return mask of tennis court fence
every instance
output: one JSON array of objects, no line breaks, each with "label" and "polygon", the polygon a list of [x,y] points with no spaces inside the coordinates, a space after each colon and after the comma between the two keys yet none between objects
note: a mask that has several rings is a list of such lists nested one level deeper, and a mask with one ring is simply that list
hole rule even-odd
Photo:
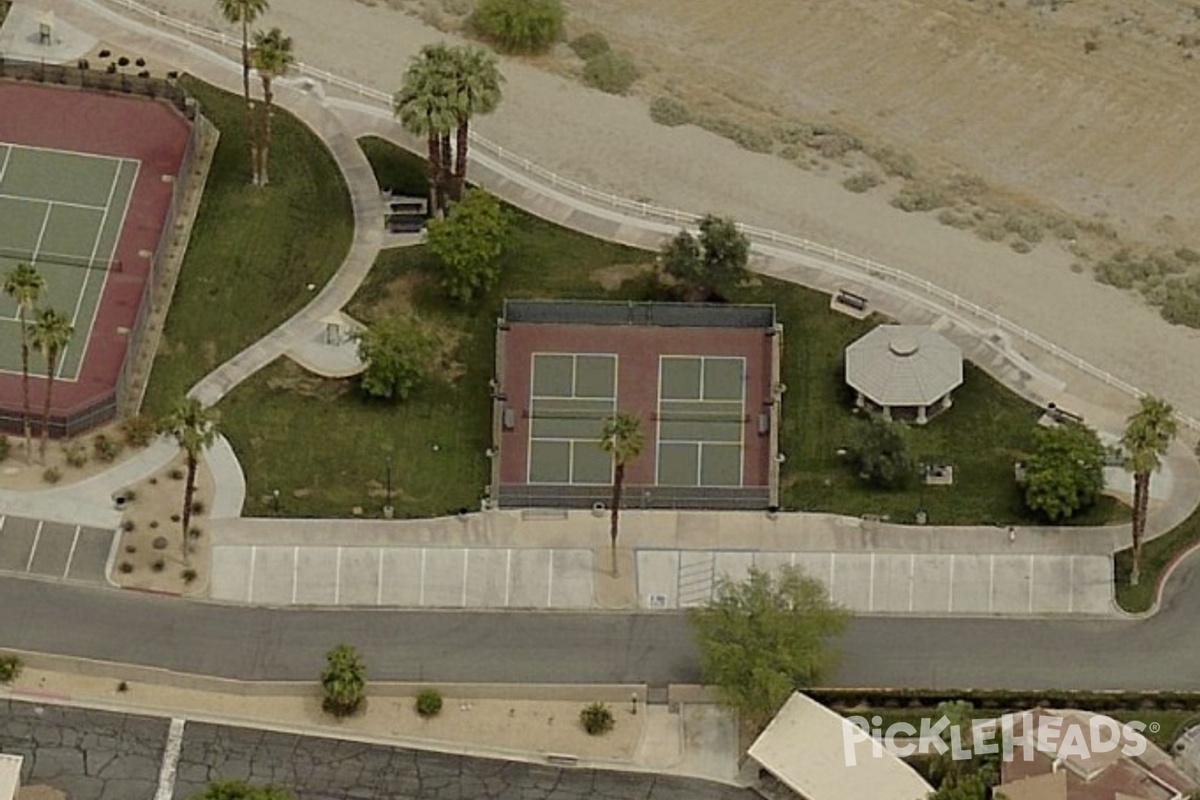
[{"label": "tennis court fence", "polygon": [[177,85],[170,80],[131,73],[118,69],[114,73],[103,69],[93,69],[85,58],[73,65],[49,64],[28,61],[0,56],[0,78],[65,86],[93,90],[136,95],[166,100],[191,120],[196,110],[194,101]]},{"label": "tennis court fence", "polygon": [[[771,506],[769,487],[710,487],[625,485],[622,504],[623,509],[676,509],[685,510],[708,509],[765,511]],[[605,511],[611,501],[611,485],[549,485],[501,484],[498,493],[498,503],[501,508],[589,508]]]},{"label": "tennis court fence", "polygon": [[509,300],[504,303],[503,322],[514,323],[617,325],[647,325],[669,327],[725,328],[774,328],[776,321],[775,307],[768,305],[680,304],[646,302]]}]

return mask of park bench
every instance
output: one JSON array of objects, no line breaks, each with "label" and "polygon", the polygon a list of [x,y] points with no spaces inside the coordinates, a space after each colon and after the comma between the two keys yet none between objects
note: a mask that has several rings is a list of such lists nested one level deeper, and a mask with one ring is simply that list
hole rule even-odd
[{"label": "park bench", "polygon": [[860,311],[865,311],[868,304],[868,299],[861,295],[843,289],[838,291],[836,298],[837,302]]}]

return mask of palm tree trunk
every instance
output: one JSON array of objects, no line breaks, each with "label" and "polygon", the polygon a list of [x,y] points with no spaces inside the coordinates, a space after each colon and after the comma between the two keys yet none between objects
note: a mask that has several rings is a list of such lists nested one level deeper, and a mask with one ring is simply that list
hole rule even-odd
[{"label": "palm tree trunk", "polygon": [[46,393],[44,401],[40,442],[39,451],[40,459],[43,465],[45,464],[46,441],[48,437],[51,406],[52,391],[54,383],[57,354],[55,350],[50,350],[47,354],[48,373]]},{"label": "palm tree trunk", "polygon": [[1130,585],[1137,586],[1140,580],[1141,553],[1147,517],[1148,505],[1149,472],[1139,472],[1134,474],[1134,505],[1132,519],[1132,563],[1130,573]]},{"label": "palm tree trunk", "polygon": [[441,192],[441,206],[439,210],[440,216],[445,217],[453,189],[453,171],[451,137],[449,130],[441,134],[440,148],[441,152],[440,180],[442,185]]},{"label": "palm tree trunk", "polygon": [[242,23],[242,31],[243,35],[242,50],[242,64],[244,96],[247,105],[249,108],[250,100],[250,85],[249,74],[250,70],[249,37],[248,28],[249,20],[243,14]]},{"label": "palm tree trunk", "polygon": [[250,65],[248,30],[248,21],[243,18],[243,35],[242,58],[244,97],[246,105],[247,132],[252,168],[252,185],[259,185],[257,136],[253,105],[251,100],[249,75]]},{"label": "palm tree trunk", "polygon": [[455,156],[456,160],[454,171],[454,200],[460,200],[465,187],[465,177],[467,172],[469,139],[469,119],[463,118],[458,125]]},{"label": "palm tree trunk", "polygon": [[619,513],[622,497],[625,466],[622,462],[615,466],[612,496],[610,520],[611,565],[613,577],[618,577],[617,542],[619,531]]},{"label": "palm tree trunk", "polygon": [[195,453],[187,451],[187,469],[185,487],[184,504],[181,516],[182,526],[183,561],[185,565],[190,565],[189,531],[195,487],[198,460]]},{"label": "palm tree trunk", "polygon": [[427,175],[429,186],[429,211],[438,216],[441,207],[440,188],[441,159],[440,140],[436,132],[431,131],[427,137],[428,158]]},{"label": "palm tree trunk", "polygon": [[262,114],[261,132],[262,136],[259,146],[259,186],[266,186],[268,182],[268,161],[271,138],[271,113],[273,98],[270,77],[264,75],[262,82],[264,95]]},{"label": "palm tree trunk", "polygon": [[29,349],[28,336],[23,309],[20,315],[20,322],[22,329],[22,339],[21,352],[22,356],[23,416],[23,428],[25,440],[26,458],[27,465],[32,463],[32,453],[30,411],[29,371]]}]

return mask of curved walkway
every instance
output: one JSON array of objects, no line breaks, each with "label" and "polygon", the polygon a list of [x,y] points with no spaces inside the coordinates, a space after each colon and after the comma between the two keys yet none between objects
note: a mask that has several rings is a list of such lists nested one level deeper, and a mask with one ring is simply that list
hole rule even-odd
[{"label": "curved walkway", "polygon": [[[1038,403],[1054,402],[1083,415],[1096,429],[1117,434],[1133,404],[1132,388],[1049,344],[1024,335],[1041,349],[1025,354],[1010,338],[1020,328],[967,301],[885,267],[769,231],[753,230],[755,270],[830,293],[846,286],[871,297],[872,306],[904,322],[932,324],[960,344],[969,357],[1020,394]],[[326,317],[340,310],[364,279],[383,242],[382,203],[371,168],[354,139],[370,133],[419,151],[419,145],[393,121],[379,93],[361,90],[377,103],[323,97],[323,88],[307,80],[280,82],[279,102],[307,123],[330,147],[350,189],[356,224],[353,243],[342,267],[314,299],[295,316],[202,379],[189,393],[210,405],[274,359],[319,334]],[[653,250],[693,216],[609,197],[606,206],[592,201],[605,196],[556,177],[489,144],[482,153],[478,146],[471,161],[474,178],[507,201],[572,228],[612,240]],[[52,0],[50,5],[61,16],[106,41],[182,67],[198,77],[234,92],[241,88],[238,64],[193,42],[130,19],[93,0]],[[1188,516],[1200,502],[1200,468],[1185,441],[1177,442],[1167,460],[1172,477],[1170,497],[1152,511],[1150,534],[1163,534]],[[1022,529],[1022,551],[1085,552],[1108,554],[1125,546],[1128,528],[1122,525],[1096,529]],[[913,529],[902,526],[883,526],[873,531],[893,541],[909,541],[924,552],[943,535],[953,536],[955,550],[970,542],[991,550],[1005,533],[992,529]],[[234,458],[218,458],[213,465],[219,487],[229,486],[220,505],[229,512],[239,503],[245,487]],[[145,467],[164,454],[155,448],[139,460]],[[354,86],[333,76],[323,75],[334,86]],[[228,43],[222,35],[209,32],[206,39]]]}]

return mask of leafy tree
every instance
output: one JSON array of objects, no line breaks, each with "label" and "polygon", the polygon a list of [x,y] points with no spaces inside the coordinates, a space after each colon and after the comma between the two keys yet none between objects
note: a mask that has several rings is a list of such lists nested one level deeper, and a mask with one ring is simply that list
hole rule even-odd
[{"label": "leafy tree", "polygon": [[562,0],[481,0],[471,18],[472,25],[479,33],[495,42],[500,49],[509,52],[535,53],[546,50],[560,37],[565,19],[565,11]]},{"label": "leafy tree", "polygon": [[253,786],[241,780],[212,781],[204,791],[193,795],[189,800],[294,800],[294,795],[283,788],[273,785]]},{"label": "leafy tree", "polygon": [[367,393],[375,397],[404,400],[430,374],[430,366],[437,353],[437,341],[420,323],[416,317],[405,315],[393,315],[377,322],[358,336],[358,355],[367,366],[362,376],[362,386]]},{"label": "leafy tree", "polygon": [[41,462],[45,462],[46,441],[48,437],[52,395],[56,372],[58,356],[68,345],[74,332],[70,319],[63,314],[53,309],[43,309],[38,314],[32,326],[31,336],[33,345],[41,351],[46,362],[47,370],[47,385],[44,399],[39,452]]},{"label": "leafy tree", "polygon": [[750,252],[749,241],[732,220],[707,214],[699,223],[699,240],[687,231],[680,231],[660,252],[660,263],[666,273],[688,287],[691,299],[704,299],[710,291],[737,285],[745,278]]},{"label": "leafy tree", "polygon": [[186,474],[181,522],[183,556],[185,565],[190,563],[189,533],[199,459],[202,453],[212,446],[218,433],[219,412],[206,408],[196,398],[184,397],[160,423],[161,431],[173,436],[186,453]]},{"label": "leafy tree", "polygon": [[32,458],[29,385],[29,359],[32,328],[27,323],[26,314],[34,308],[41,293],[45,288],[45,280],[31,265],[19,264],[5,276],[3,288],[5,293],[16,302],[21,339],[23,408],[22,418],[26,449],[26,461],[31,464]]},{"label": "leafy tree", "polygon": [[260,31],[255,33],[251,61],[262,82],[264,100],[261,110],[261,121],[258,127],[260,135],[254,167],[254,183],[262,187],[268,184],[268,160],[271,141],[271,121],[273,97],[273,81],[286,75],[295,59],[292,49],[292,39],[284,35],[279,28],[275,27],[266,32]]},{"label": "leafy tree", "polygon": [[869,419],[858,428],[851,450],[853,462],[860,475],[864,475],[874,485],[884,489],[902,488],[914,474],[914,467],[907,449],[907,439],[903,425],[880,415],[871,415]]},{"label": "leafy tree", "polygon": [[602,434],[601,446],[604,451],[610,454],[613,464],[613,481],[610,516],[610,534],[613,577],[618,577],[618,568],[616,547],[619,530],[619,516],[626,466],[628,462],[638,457],[645,445],[638,417],[626,412],[619,412],[605,422]]},{"label": "leafy tree", "polygon": [[1095,431],[1081,424],[1068,423],[1051,428],[1039,427],[1034,432],[1035,452],[1026,462],[1024,484],[1026,505],[1033,510],[1042,512],[1052,521],[1068,518],[1094,503],[1104,486],[1103,468],[1104,449]]},{"label": "leafy tree", "polygon": [[242,35],[242,70],[244,97],[247,113],[247,126],[251,150],[252,167],[257,178],[257,168],[258,158],[255,145],[253,109],[250,93],[250,80],[249,76],[251,63],[249,26],[270,8],[269,0],[216,0],[217,7],[222,16],[231,24],[240,24]]},{"label": "leafy tree", "polygon": [[450,134],[459,124],[457,112],[453,104],[454,90],[454,56],[446,44],[425,45],[410,62],[403,79],[402,88],[393,96],[393,112],[406,130],[415,135],[426,137],[430,209],[440,216],[445,210],[450,158]]},{"label": "leafy tree", "polygon": [[334,716],[343,717],[352,715],[360,708],[365,698],[365,681],[366,669],[360,654],[354,646],[346,644],[339,644],[326,653],[327,664],[320,676],[322,686],[325,692],[323,710]]},{"label": "leafy tree", "polygon": [[450,187],[453,198],[458,201],[463,195],[468,164],[469,132],[470,120],[474,117],[491,113],[497,108],[502,97],[501,85],[506,78],[500,73],[495,56],[475,46],[460,46],[451,49],[452,76],[450,82],[452,90],[451,106],[457,123],[456,132],[455,161]]},{"label": "leafy tree", "polygon": [[689,612],[701,658],[703,682],[717,687],[725,703],[737,710],[748,722],[761,729],[796,689],[811,685],[827,676],[836,664],[837,654],[831,643],[845,628],[848,614],[829,600],[824,586],[795,567],[783,567],[777,575],[752,567],[747,579],[739,584],[722,577],[717,583],[716,597],[707,605]]},{"label": "leafy tree", "polygon": [[1134,586],[1139,583],[1142,545],[1148,517],[1149,489],[1152,473],[1159,468],[1161,457],[1165,454],[1177,432],[1177,424],[1172,406],[1163,399],[1152,396],[1143,396],[1141,400],[1140,410],[1128,418],[1121,444],[1125,454],[1124,468],[1134,476],[1134,499],[1132,519],[1132,563],[1129,582]]},{"label": "leafy tree", "polygon": [[469,189],[460,203],[453,206],[448,217],[442,220],[432,220],[428,225],[428,245],[443,263],[442,284],[451,298],[465,304],[489,292],[496,284],[501,275],[499,259],[508,238],[509,224],[508,216],[497,199],[482,189]]}]

